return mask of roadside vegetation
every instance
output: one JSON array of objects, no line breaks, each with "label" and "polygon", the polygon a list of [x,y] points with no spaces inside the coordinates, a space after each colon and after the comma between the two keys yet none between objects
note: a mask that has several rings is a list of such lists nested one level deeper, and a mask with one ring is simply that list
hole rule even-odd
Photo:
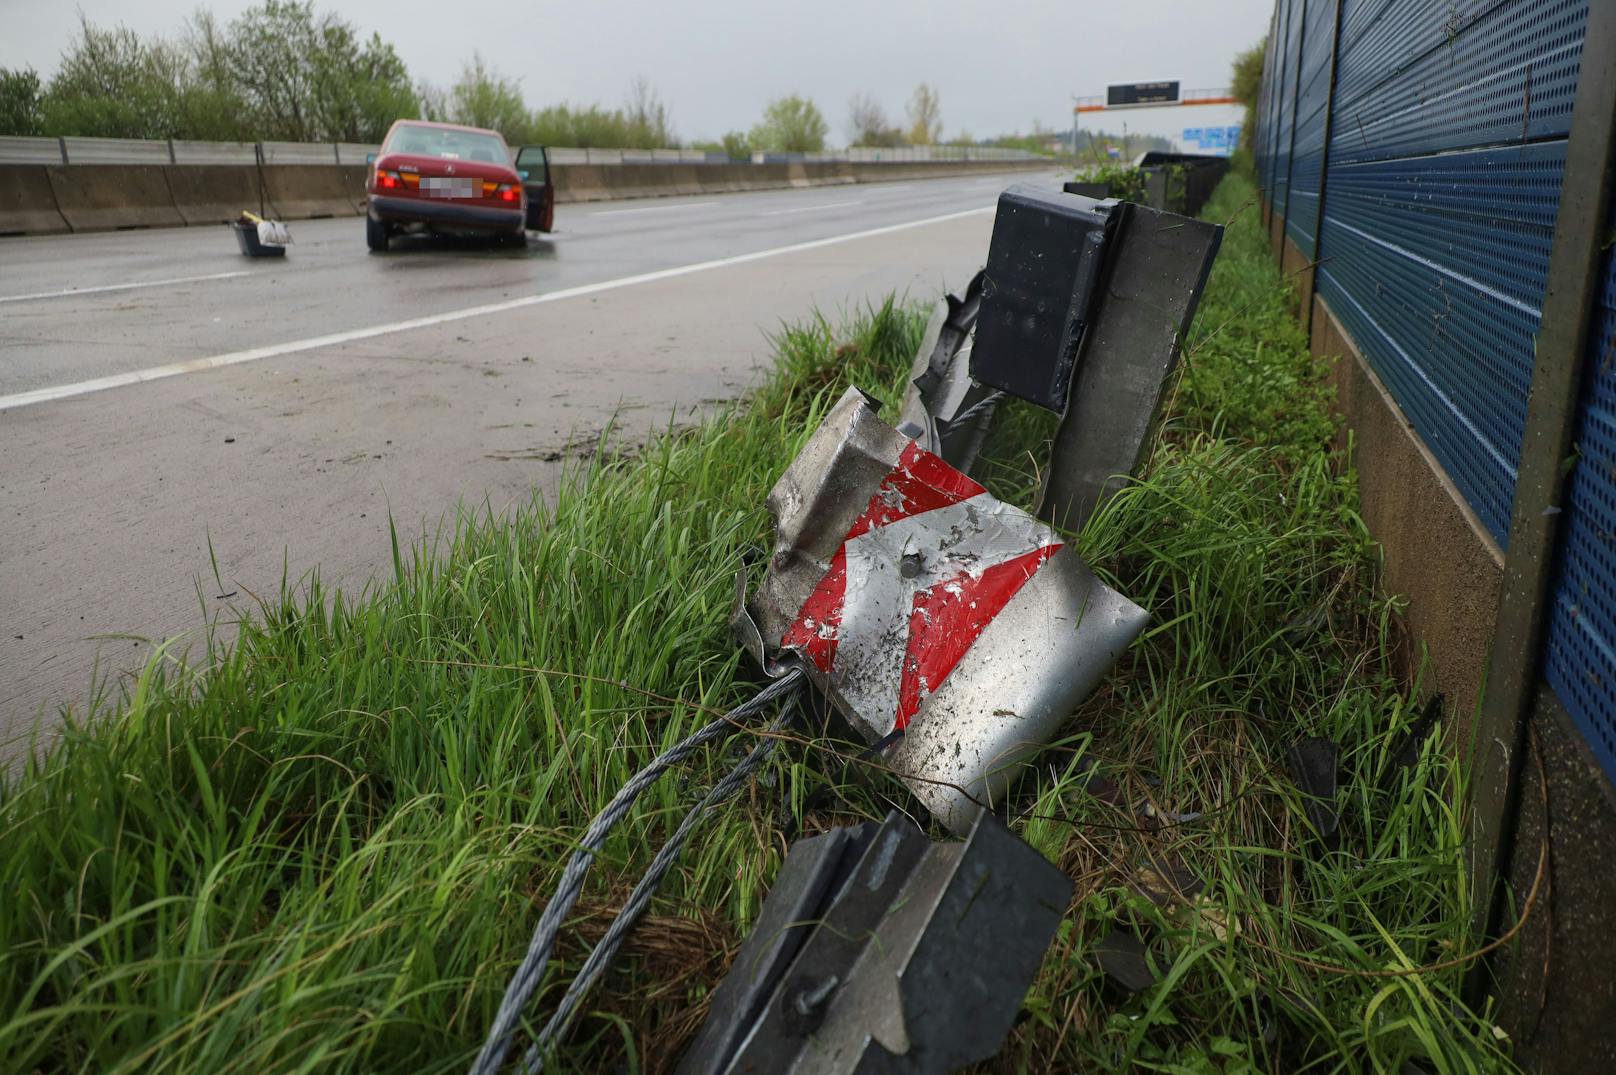
[{"label": "roadside vegetation", "polygon": [[1080,165],[1075,177],[1078,181],[1107,184],[1109,197],[1127,201],[1144,202],[1146,194],[1145,171],[1129,163],[1109,162],[1104,163]]},{"label": "roadside vegetation", "polygon": [[[764,495],[824,412],[850,383],[896,403],[925,312],[892,300],[839,325],[820,318],[778,333],[779,369],[751,400],[633,450],[600,449],[555,495],[503,512],[467,509],[452,533],[395,539],[392,575],[361,593],[338,593],[315,576],[286,580],[229,647],[212,645],[190,668],[158,653],[120,703],[77,718],[0,792],[0,1049],[12,1071],[462,1072],[477,1048],[573,839],[637,765],[752,691],[753,677],[723,627],[744,553],[770,539]],[[995,1071],[1496,1071],[1510,1067],[1490,1024],[1456,999],[1471,938],[1461,828],[1462,775],[1419,724],[1411,686],[1395,677],[1396,604],[1376,589],[1375,551],[1356,513],[1354,478],[1332,449],[1328,400],[1266,246],[1251,181],[1237,171],[1205,210],[1229,226],[1147,472],[1073,538],[1093,566],[1155,619],[1012,804],[1015,828],[1076,880],[1078,895]],[[800,737],[689,848],[555,1065],[557,1071],[668,1071],[783,859],[787,821],[842,765],[846,744]],[[610,840],[530,1015],[542,1016],[671,828],[734,758],[715,747],[649,791]],[[1326,846],[1285,766],[1287,746],[1310,735],[1340,744],[1339,848]],[[1011,408],[992,443],[985,478],[998,495],[1029,505],[1049,419]],[[1107,983],[1095,947],[1115,929],[1143,942],[1158,983],[1131,995]],[[858,770],[805,830],[880,814],[879,797],[904,795],[876,769]]]},{"label": "roadside vegetation", "polygon": [[[142,35],[123,26],[96,25],[81,13],[78,35],[63,48],[59,69],[48,81],[32,68],[0,69],[0,135],[237,141],[378,142],[396,118],[418,118],[498,129],[511,144],[630,149],[675,148],[682,145],[669,107],[645,78],[634,78],[621,107],[565,101],[529,106],[518,78],[507,75],[475,53],[449,87],[413,77],[391,44],[333,13],[317,11],[312,0],[265,0],[226,23],[201,6],[174,35]],[[786,94],[764,103],[753,127],[689,145],[743,159],[754,151],[815,152],[825,150],[830,127],[816,102],[801,94]],[[908,128],[890,126],[874,100],[861,94],[853,102],[852,144],[878,146],[929,145],[943,141],[939,94],[923,82],[907,103]],[[961,133],[950,144],[991,145],[1045,152],[1047,138],[1011,134],[978,142]]]},{"label": "roadside vegetation", "polygon": [[1245,114],[1241,125],[1240,148],[1249,153],[1253,150],[1256,127],[1257,99],[1260,93],[1267,46],[1266,36],[1237,55],[1232,63],[1231,94],[1244,106]]}]

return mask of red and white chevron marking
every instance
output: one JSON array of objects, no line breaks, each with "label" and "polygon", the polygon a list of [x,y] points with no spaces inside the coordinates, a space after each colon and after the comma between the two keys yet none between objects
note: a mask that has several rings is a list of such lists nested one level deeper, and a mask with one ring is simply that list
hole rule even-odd
[{"label": "red and white chevron marking", "polygon": [[834,683],[844,699],[874,726],[891,714],[893,732],[902,733],[927,696],[937,690],[992,620],[1061,546],[1052,531],[1021,511],[996,500],[974,481],[911,441],[844,539],[827,570],[782,640],[782,647],[800,652]]}]

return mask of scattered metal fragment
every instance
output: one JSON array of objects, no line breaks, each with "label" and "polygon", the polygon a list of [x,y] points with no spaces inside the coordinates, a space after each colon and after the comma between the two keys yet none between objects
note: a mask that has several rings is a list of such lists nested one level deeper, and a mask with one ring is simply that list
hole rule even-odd
[{"label": "scattered metal fragment", "polygon": [[1110,981],[1129,993],[1140,993],[1154,986],[1160,980],[1149,964],[1147,951],[1143,943],[1131,934],[1119,929],[1114,929],[1095,945],[1094,951],[1097,962]]},{"label": "scattered metal fragment", "polygon": [[897,425],[899,431],[961,471],[970,471],[989,430],[1000,392],[971,380],[969,369],[973,332],[978,322],[984,273],[979,271],[970,283],[962,300],[949,293],[936,305],[912,365],[911,375]]},{"label": "scattered metal fragment", "polygon": [[997,800],[1030,756],[1047,744],[1148,621],[1146,612],[1103,584],[1045,525],[989,495],[981,486],[879,420],[865,396],[849,389],[768,496],[778,541],[758,593],[737,613],[736,633],[767,666],[798,663],[860,735],[873,744],[933,815],[958,834],[969,830],[980,804]]},{"label": "scattered metal fragment", "polygon": [[1339,845],[1338,817],[1335,809],[1338,761],[1338,747],[1331,739],[1313,736],[1291,745],[1288,751],[1291,773],[1306,801],[1306,808],[1311,824],[1329,850],[1335,850]]},{"label": "scattered metal fragment", "polygon": [[941,1073],[989,1058],[998,1051],[1073,894],[1071,880],[984,810],[963,842],[934,843],[895,811],[881,823],[839,830],[794,843],[756,924],[713,996],[711,1012],[677,1069],[680,1075],[737,1075],[741,1073]]}]

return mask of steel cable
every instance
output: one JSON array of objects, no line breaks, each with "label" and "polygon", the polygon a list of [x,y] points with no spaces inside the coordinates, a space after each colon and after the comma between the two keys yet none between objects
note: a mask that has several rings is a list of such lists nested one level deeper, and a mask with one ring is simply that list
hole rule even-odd
[{"label": "steel cable", "polygon": [[[779,698],[790,693],[805,679],[801,669],[793,669],[764,687],[759,693],[660,754],[625,783],[608,805],[594,818],[565,867],[560,883],[536,926],[524,958],[509,983],[484,1044],[469,1069],[469,1075],[495,1075],[503,1063],[524,1007],[543,975],[559,929],[579,897],[589,867],[610,831],[621,821],[640,794],[669,768],[703,745],[735,729]],[[691,814],[699,814],[730,777],[726,777]],[[740,764],[750,772],[755,766],[751,755]],[[674,837],[686,831],[689,816]],[[757,748],[772,747],[772,739]]]},{"label": "steel cable", "polygon": [[[739,790],[751,775],[769,756],[778,742],[773,738],[765,738],[755,746],[741,762],[714,786],[688,814],[662,848],[570,985],[552,1016],[523,1057],[523,1075],[532,1075],[540,1070],[551,1049],[565,1032],[581,1002],[616,954],[626,936],[643,912],[695,826],[707,812]],[[793,705],[789,699],[781,714],[771,726],[771,731],[777,731],[789,721]]]}]

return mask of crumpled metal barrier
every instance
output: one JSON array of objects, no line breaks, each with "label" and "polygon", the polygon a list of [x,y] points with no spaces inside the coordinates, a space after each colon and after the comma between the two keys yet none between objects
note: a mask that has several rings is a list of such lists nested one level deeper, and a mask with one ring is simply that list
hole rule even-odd
[{"label": "crumpled metal barrier", "polygon": [[768,496],[778,538],[768,571],[755,596],[736,611],[737,631],[765,666],[800,661],[811,679],[938,820],[957,833],[968,832],[981,805],[999,800],[1028,757],[1044,747],[1149,620],[1146,612],[1101,582],[1045,524],[989,495],[980,485],[880,420],[869,399],[851,388],[824,420]]},{"label": "crumpled metal barrier", "polygon": [[973,381],[968,373],[973,334],[979,318],[985,271],[979,271],[970,282],[963,299],[947,294],[934,308],[913,363],[907,393],[899,415],[898,430],[961,471],[970,471],[982,447],[1001,391]]},{"label": "crumpled metal barrier", "polygon": [[997,1053],[1072,897],[1073,882],[989,813],[979,813],[964,842],[934,843],[895,811],[883,823],[836,829],[794,844],[731,971],[715,991],[708,1017],[677,1069],[678,1075],[735,1075],[766,1072],[784,1075],[916,1075],[952,1071]]}]

